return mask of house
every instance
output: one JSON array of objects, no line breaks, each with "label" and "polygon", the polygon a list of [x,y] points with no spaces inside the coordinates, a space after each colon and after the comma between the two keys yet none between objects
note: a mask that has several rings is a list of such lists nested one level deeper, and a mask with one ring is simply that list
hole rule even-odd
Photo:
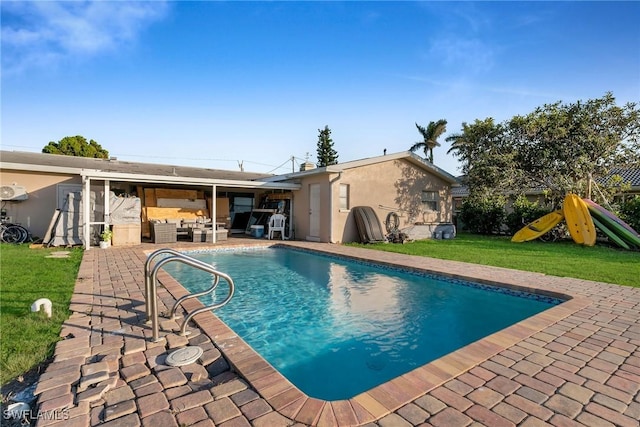
[{"label": "house", "polygon": [[[448,173],[411,152],[407,151],[337,164],[263,179],[271,182],[294,183],[300,185],[300,190],[296,191],[296,201],[293,212],[296,238],[313,241],[337,243],[359,241],[356,224],[350,209],[356,206],[371,206],[382,222],[390,212],[396,212],[400,218],[400,229],[411,227],[418,223],[427,227],[452,221],[452,205],[451,188],[458,185],[457,179]],[[431,236],[430,231],[425,234]]]},{"label": "house", "polygon": [[[111,223],[112,205],[109,200],[111,192],[126,197],[134,196],[140,198],[143,211],[139,220],[140,234],[149,238],[149,220],[161,218],[177,218],[205,216],[224,222],[230,222],[230,214],[243,214],[252,209],[255,200],[263,193],[289,191],[299,188],[294,184],[281,184],[258,181],[270,175],[254,173],[121,161],[116,159],[97,159],[37,153],[0,151],[0,186],[7,189],[16,189],[13,194],[26,194],[18,198],[2,198],[2,215],[28,228],[34,236],[44,237],[58,210],[63,209],[69,193],[91,194],[82,198],[81,216],[91,220],[82,222],[82,236],[97,236],[105,224]],[[83,242],[87,248],[93,242],[86,238]],[[152,216],[145,217],[146,212]]]},{"label": "house", "polygon": [[297,239],[325,242],[349,242],[358,240],[357,230],[349,208],[356,206],[371,206],[382,221],[390,211],[398,213],[402,227],[418,223],[428,225],[452,222],[451,187],[458,185],[455,177],[410,152],[402,152],[275,176],[266,174],[121,161],[116,159],[97,159],[26,152],[0,151],[0,186],[9,192],[2,197],[2,216],[27,227],[33,235],[43,237],[48,232],[58,210],[63,209],[69,193],[82,194],[82,204],[79,210],[78,221],[82,236],[92,236],[82,241],[87,249],[105,224],[113,224],[114,197],[139,197],[141,206],[140,235],[149,237],[149,220],[164,218],[183,219],[207,216],[221,222],[230,232],[244,233],[254,221],[264,221],[261,214],[283,209],[288,216],[288,235]]},{"label": "house", "polygon": [[615,177],[621,179],[622,183],[629,185],[629,188],[623,192],[614,196],[618,199],[624,199],[638,195],[640,195],[640,168],[613,168],[610,172],[609,177]]}]

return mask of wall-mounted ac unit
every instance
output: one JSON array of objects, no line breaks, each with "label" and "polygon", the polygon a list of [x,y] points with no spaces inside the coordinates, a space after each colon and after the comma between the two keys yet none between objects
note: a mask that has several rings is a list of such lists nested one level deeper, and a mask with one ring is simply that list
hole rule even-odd
[{"label": "wall-mounted ac unit", "polygon": [[0,201],[20,201],[28,199],[28,194],[25,187],[14,185],[4,185],[0,187]]}]

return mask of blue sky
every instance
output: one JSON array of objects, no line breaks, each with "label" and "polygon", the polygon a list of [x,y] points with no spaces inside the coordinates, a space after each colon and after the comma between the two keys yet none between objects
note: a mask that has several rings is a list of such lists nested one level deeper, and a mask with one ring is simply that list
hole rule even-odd
[{"label": "blue sky", "polygon": [[548,103],[594,99],[612,91],[619,105],[640,100],[640,2],[317,2],[126,2],[122,1],[26,2],[4,1],[0,3],[2,15],[2,149],[39,152],[48,143],[73,134],[96,140],[118,159],[237,170],[241,161],[246,171],[285,173],[292,170],[291,156],[296,157],[296,170],[307,154],[314,162],[319,129],[328,124],[341,162],[406,150],[421,137],[414,126],[446,118],[447,131],[434,153],[435,164],[455,175],[460,171],[443,138],[461,129],[461,123],[491,117],[500,122]]}]

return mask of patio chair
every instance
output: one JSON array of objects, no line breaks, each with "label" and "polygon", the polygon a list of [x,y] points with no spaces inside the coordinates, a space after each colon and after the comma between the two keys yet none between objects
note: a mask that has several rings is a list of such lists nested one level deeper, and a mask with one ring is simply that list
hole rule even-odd
[{"label": "patio chair", "polygon": [[285,240],[285,229],[286,217],[281,214],[275,214],[270,217],[268,227],[268,238],[270,241],[273,237],[273,234],[278,231],[280,232],[282,240]]},{"label": "patio chair", "polygon": [[177,228],[175,223],[153,222],[151,223],[153,234],[153,240],[155,244],[168,243],[177,243]]}]

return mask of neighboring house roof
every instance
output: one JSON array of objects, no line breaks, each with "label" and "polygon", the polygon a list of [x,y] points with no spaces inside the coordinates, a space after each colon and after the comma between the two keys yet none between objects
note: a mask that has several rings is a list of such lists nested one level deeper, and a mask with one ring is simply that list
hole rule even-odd
[{"label": "neighboring house roof", "polygon": [[269,174],[233,171],[192,167],[123,161],[115,159],[99,159],[40,153],[9,151],[0,151],[0,169],[17,169],[22,170],[33,169],[26,166],[35,166],[38,170],[52,172],[63,172],[64,168],[69,173],[78,173],[82,170],[94,170],[105,172],[157,176],[168,176],[204,179],[252,181],[273,176]]},{"label": "neighboring house roof", "polygon": [[613,168],[611,171],[609,176],[615,175],[619,175],[625,183],[629,183],[633,187],[640,187],[640,168]]},{"label": "neighboring house roof", "polygon": [[[612,168],[609,174],[605,177],[599,178],[595,180],[598,184],[604,183],[611,177],[617,175],[621,177],[624,183],[630,184],[632,190],[640,190],[640,168]],[[452,189],[452,197],[465,197],[469,196],[469,188],[465,185],[461,185],[458,187]],[[530,193],[539,194],[543,189],[541,188],[530,189]],[[461,176],[460,180],[465,177]]]},{"label": "neighboring house roof", "polygon": [[406,160],[422,169],[427,171],[449,183],[453,186],[457,186],[459,183],[455,177],[444,170],[428,162],[424,159],[409,151],[401,152],[368,158],[336,164],[324,167],[316,168],[304,171],[274,176],[262,179],[273,182],[290,180],[315,175],[329,173],[338,173],[343,171],[349,169],[372,165],[393,160]]},{"label": "neighboring house roof", "polygon": [[469,195],[469,190],[468,186],[464,185],[460,185],[452,188],[451,193],[452,197],[465,197]]}]

